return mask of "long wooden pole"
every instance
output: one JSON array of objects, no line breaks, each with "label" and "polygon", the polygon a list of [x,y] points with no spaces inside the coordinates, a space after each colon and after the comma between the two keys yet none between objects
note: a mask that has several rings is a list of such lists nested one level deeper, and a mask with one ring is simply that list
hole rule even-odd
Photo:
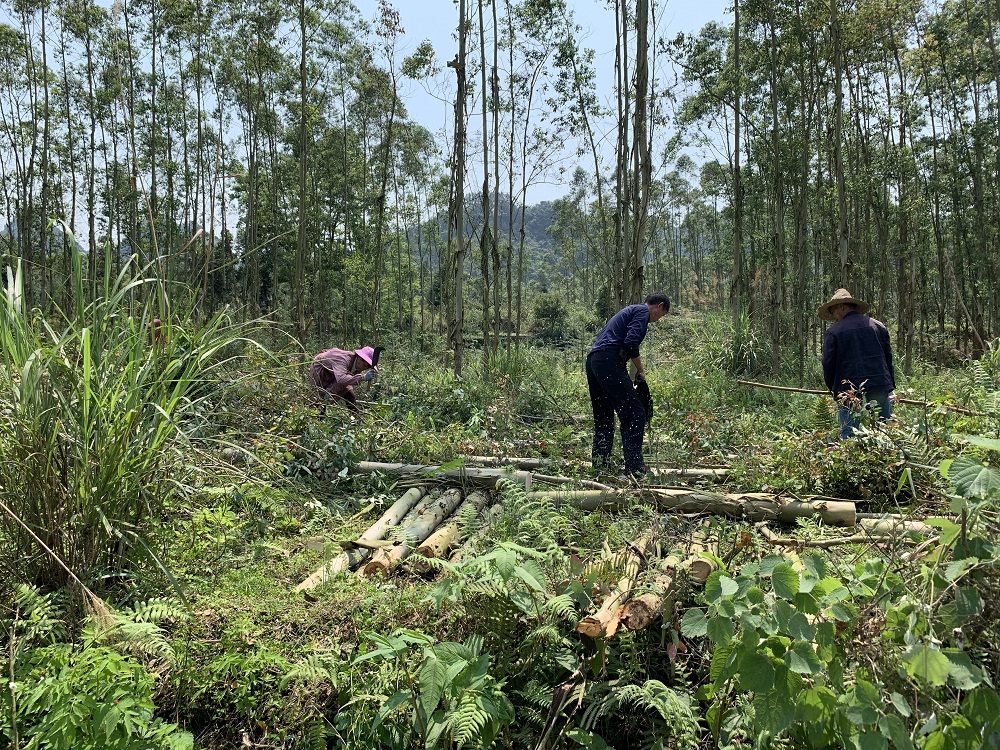
[{"label": "long wooden pole", "polygon": [[[780,386],[752,381],[742,380],[735,381],[742,385],[780,391],[798,393],[831,396],[830,391],[814,389],[808,389]],[[970,415],[979,416],[991,416],[984,413],[968,409],[964,407],[947,404],[936,405],[932,403],[928,402],[904,398],[898,398],[899,403],[914,405],[926,408],[934,408],[938,406],[954,412]]]}]

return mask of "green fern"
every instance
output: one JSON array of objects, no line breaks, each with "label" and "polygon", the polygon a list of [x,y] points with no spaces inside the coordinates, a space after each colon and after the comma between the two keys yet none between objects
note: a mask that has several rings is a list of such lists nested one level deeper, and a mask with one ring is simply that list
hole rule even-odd
[{"label": "green fern", "polygon": [[158,623],[165,620],[181,620],[187,617],[187,612],[178,601],[162,598],[139,603],[134,608],[109,612],[106,616],[89,618],[83,630],[83,641],[85,646],[96,645],[110,646],[139,658],[162,660],[169,664],[174,662],[175,654],[165,631]]},{"label": "green fern", "polygon": [[302,683],[309,686],[315,686],[321,684],[328,684],[335,689],[338,685],[339,661],[333,652],[320,652],[311,654],[303,661],[295,663],[285,674],[279,685],[279,689],[283,690],[291,683]]}]

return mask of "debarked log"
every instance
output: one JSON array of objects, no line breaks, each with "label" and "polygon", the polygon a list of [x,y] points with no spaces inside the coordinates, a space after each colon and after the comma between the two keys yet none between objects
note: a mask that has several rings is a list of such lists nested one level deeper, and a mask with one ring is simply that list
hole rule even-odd
[{"label": "debarked log", "polygon": [[581,619],[576,626],[577,632],[593,638],[613,636],[619,625],[622,606],[625,602],[643,564],[650,541],[648,537],[642,537],[629,549],[622,576],[617,582],[617,586],[608,593],[598,611]]},{"label": "debarked log", "polygon": [[645,629],[662,615],[666,604],[672,602],[677,570],[681,564],[681,559],[673,554],[660,560],[649,584],[650,590],[631,598],[623,605],[620,619],[622,626],[632,631]]},{"label": "debarked log", "polygon": [[426,539],[458,506],[462,500],[462,493],[455,488],[446,491],[425,507],[421,511],[410,523],[402,527],[402,539],[392,546],[373,553],[370,560],[359,570],[359,574],[365,577],[380,574],[386,575],[392,566],[412,553],[415,546]]},{"label": "debarked log", "polygon": [[488,496],[482,492],[476,491],[468,495],[446,522],[441,524],[415,551],[420,557],[413,561],[413,566],[420,572],[425,572],[432,566],[424,559],[429,558],[443,558],[459,543],[461,536],[460,519],[465,509],[470,507],[478,517],[489,502]]},{"label": "debarked log", "polygon": [[590,490],[549,490],[529,493],[529,497],[537,498],[546,497],[571,504],[585,510],[620,507],[631,503],[636,496],[647,502],[654,503],[660,510],[717,515],[752,521],[770,520],[790,523],[799,518],[818,516],[827,524],[851,527],[856,524],[856,506],[852,501],[825,499],[790,500],[768,493],[721,494],[683,488],[639,488],[635,490],[614,490],[610,491]]},{"label": "debarked log", "polygon": [[[359,537],[359,541],[372,542],[382,540],[389,528],[398,524],[417,503],[426,491],[421,487],[415,487],[408,490],[370,527]],[[295,588],[295,591],[309,590],[329,580],[344,571],[353,568],[371,556],[371,549],[359,547],[341,553],[315,571]]]},{"label": "debarked log", "polygon": [[865,518],[860,520],[860,527],[868,534],[876,536],[883,535],[899,536],[909,533],[915,533],[927,536],[940,534],[940,529],[921,521],[909,520],[902,520],[893,518],[873,519]]}]

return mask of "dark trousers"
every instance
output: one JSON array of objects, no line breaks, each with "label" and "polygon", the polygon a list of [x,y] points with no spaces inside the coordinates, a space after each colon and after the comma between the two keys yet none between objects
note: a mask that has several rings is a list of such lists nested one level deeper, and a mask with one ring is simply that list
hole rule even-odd
[{"label": "dark trousers", "polygon": [[634,473],[644,472],[642,446],[645,424],[645,410],[636,393],[627,371],[627,363],[615,351],[597,351],[587,357],[586,370],[588,385],[594,417],[594,435],[592,458],[594,469],[605,469],[609,464],[613,445],[615,412],[619,418],[626,472]]}]

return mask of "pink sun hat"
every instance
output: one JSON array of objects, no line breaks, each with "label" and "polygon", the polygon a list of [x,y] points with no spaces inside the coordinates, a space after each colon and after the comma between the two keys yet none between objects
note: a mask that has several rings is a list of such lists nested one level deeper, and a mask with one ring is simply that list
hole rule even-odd
[{"label": "pink sun hat", "polygon": [[374,350],[371,346],[366,346],[359,349],[355,350],[355,354],[370,366],[373,366]]}]

